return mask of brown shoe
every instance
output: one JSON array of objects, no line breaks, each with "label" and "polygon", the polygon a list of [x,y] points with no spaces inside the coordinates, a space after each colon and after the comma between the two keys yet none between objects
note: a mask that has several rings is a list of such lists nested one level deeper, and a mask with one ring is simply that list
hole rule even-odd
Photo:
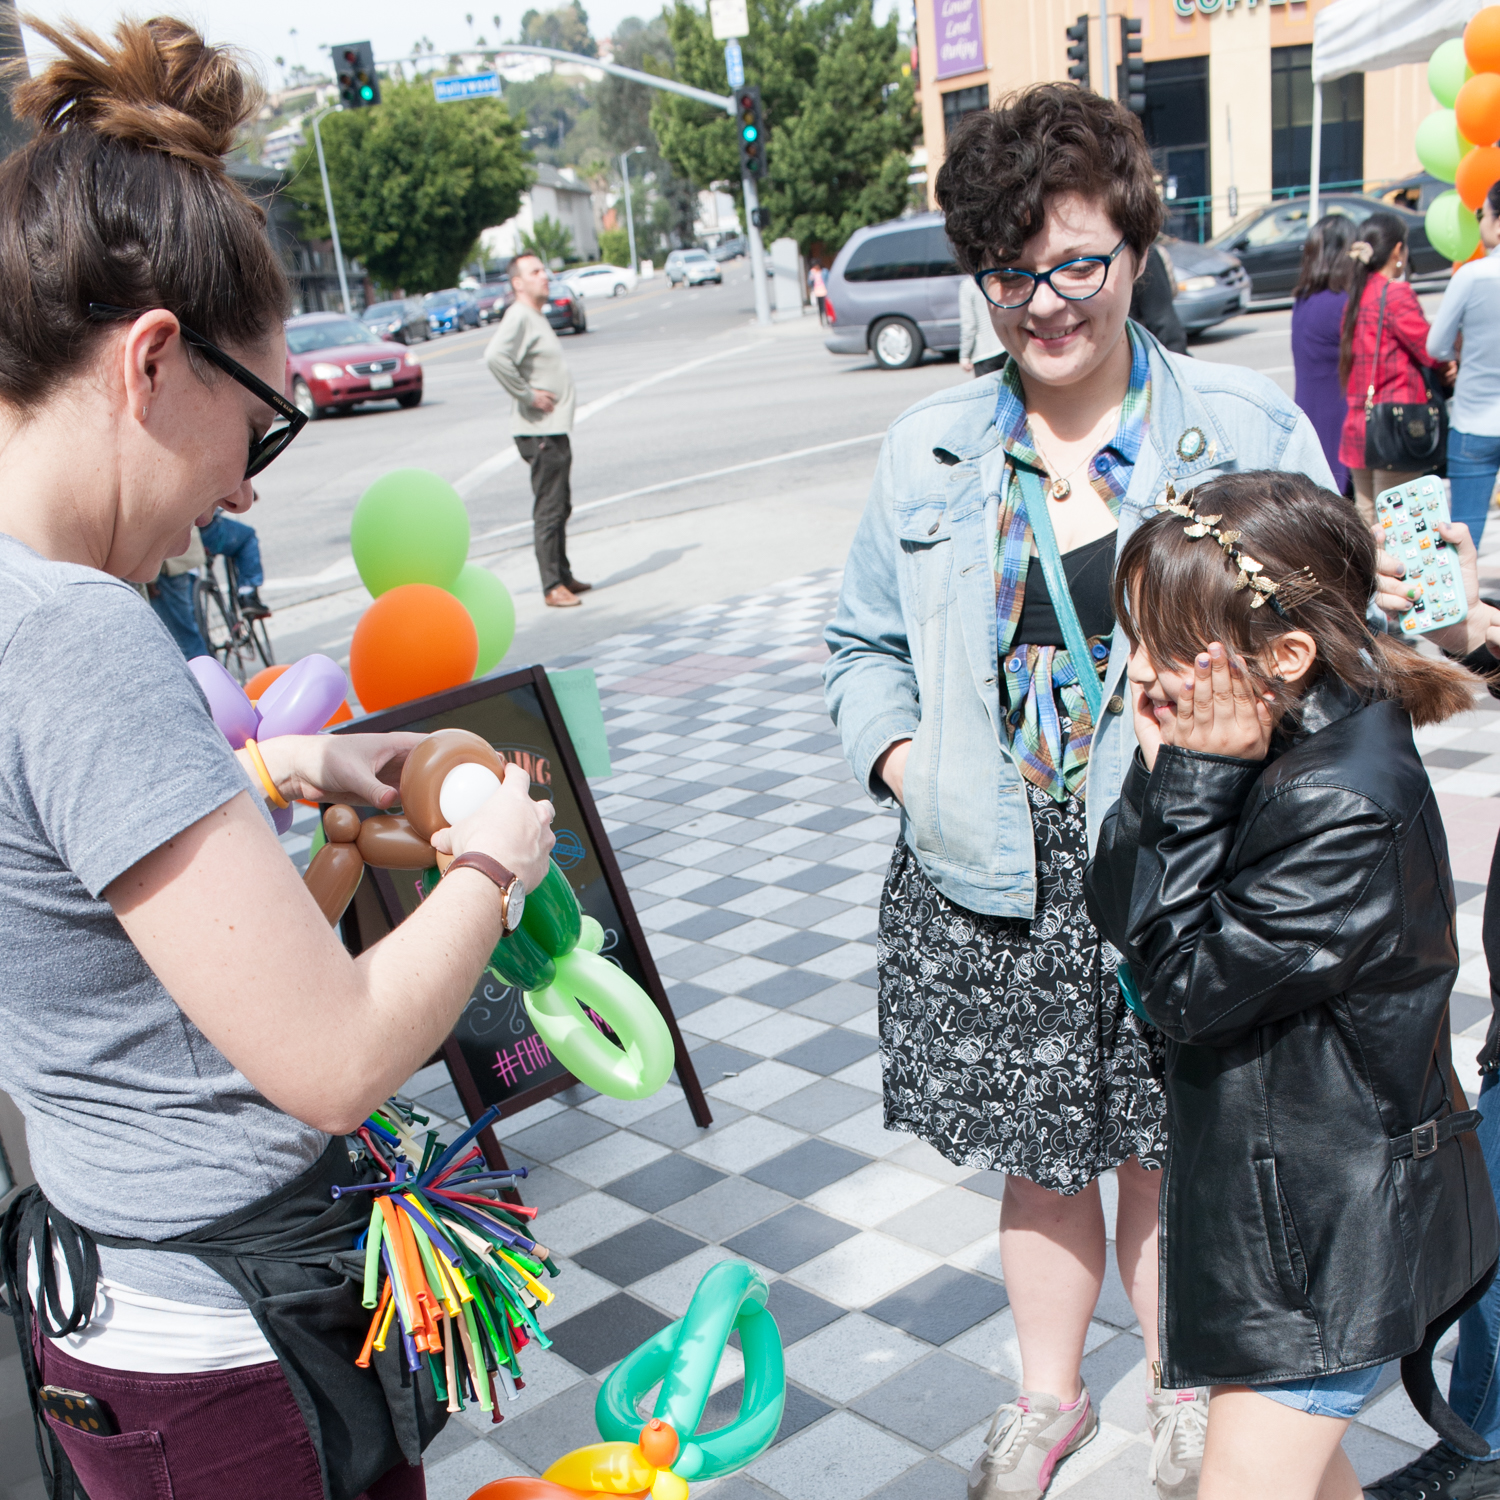
[{"label": "brown shoe", "polygon": [[575,607],[581,604],[581,599],[565,585],[559,583],[547,591],[544,597],[545,605],[562,608]]},{"label": "brown shoe", "polygon": [[566,585],[575,594],[582,594],[591,590],[593,586],[592,584],[569,578]]}]

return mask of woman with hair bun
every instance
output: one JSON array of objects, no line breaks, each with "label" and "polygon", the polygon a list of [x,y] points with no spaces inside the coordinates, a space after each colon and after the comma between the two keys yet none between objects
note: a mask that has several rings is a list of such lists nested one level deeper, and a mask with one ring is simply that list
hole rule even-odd
[{"label": "woman with hair bun", "polygon": [[[250,1490],[288,1500],[417,1500],[424,1492],[420,1454],[445,1419],[425,1374],[408,1378],[394,1344],[365,1371],[353,1365],[367,1318],[352,1256],[359,1196],[332,1203],[331,1187],[369,1178],[342,1139],[429,1057],[452,1027],[501,932],[513,886],[460,866],[396,932],[355,960],[342,946],[276,841],[266,805],[301,798],[390,807],[413,735],[281,737],[232,753],[173,640],[130,583],[148,581],[219,508],[243,511],[252,478],[295,437],[302,421],[284,397],[286,282],[259,211],[225,175],[223,157],[260,101],[231,56],[174,19],[120,22],[111,43],[78,28],[29,23],[60,55],[14,93],[13,112],[36,133],[0,165],[0,917],[0,1085],[22,1109],[37,1183],[8,1212],[0,1236],[0,1272],[33,1395],[44,1384],[92,1396],[115,1433],[106,1437],[38,1416],[38,1450],[66,1494],[69,1467],[93,1500],[149,1494],[209,1500]],[[533,886],[548,868],[550,803],[530,800],[526,775],[514,766],[488,804],[432,841],[441,851],[485,856]]]},{"label": "woman with hair bun", "polygon": [[958,1166],[1005,1174],[999,1248],[1022,1361],[1021,1393],[999,1408],[969,1479],[969,1500],[1039,1500],[1061,1461],[1092,1438],[1099,1424],[1079,1369],[1108,1259],[1099,1179],[1113,1170],[1118,1184],[1116,1258],[1145,1340],[1152,1479],[1162,1500],[1196,1496],[1207,1400],[1199,1389],[1165,1390],[1156,1379],[1158,1183],[1166,1146],[1160,1039],[1126,1006],[1116,974],[1118,953],[1100,938],[1083,905],[1082,871],[1135,748],[1123,697],[1127,642],[1117,629],[1108,587],[1118,551],[1165,486],[1242,468],[1301,470],[1325,485],[1329,474],[1312,427],[1274,384],[1253,372],[1172,354],[1128,316],[1132,290],[1163,222],[1151,157],[1138,119],[1118,104],[1066,85],[1027,88],[955,126],[935,187],[959,264],[976,281],[1007,359],[992,378],[947,390],[912,407],[889,430],[846,568],[825,671],[826,696],[854,773],[878,801],[900,806],[902,827],[883,890],[878,953],[885,1125],[917,1134]]}]

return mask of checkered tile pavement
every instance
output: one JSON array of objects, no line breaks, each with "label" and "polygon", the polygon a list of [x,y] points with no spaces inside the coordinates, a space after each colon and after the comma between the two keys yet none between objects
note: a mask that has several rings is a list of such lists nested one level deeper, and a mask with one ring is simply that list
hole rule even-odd
[{"label": "checkered tile pavement", "polygon": [[[648,1101],[622,1104],[579,1087],[502,1123],[506,1153],[532,1169],[524,1194],[562,1268],[547,1322],[554,1349],[526,1351],[526,1388],[497,1427],[479,1410],[455,1419],[426,1455],[432,1500],[460,1500],[492,1478],[540,1471],[564,1452],[596,1439],[591,1411],[599,1382],[620,1357],[684,1311],[697,1280],[712,1263],[736,1255],[763,1268],[786,1349],[789,1398],[778,1442],[743,1473],[693,1490],[720,1500],[959,1500],[994,1406],[1015,1395],[1021,1367],[995,1239],[1001,1176],[956,1169],[920,1140],[882,1129],[873,965],[877,902],[897,820],[876,810],[849,774],[822,706],[822,629],[835,601],[837,574],[821,573],[619,637],[557,666],[592,665],[599,675],[615,770],[594,791],[712,1105],[714,1126],[700,1131],[675,1084]],[[1461,1069],[1470,1075],[1488,1007],[1478,919],[1500,807],[1500,707],[1492,705],[1421,737],[1447,815],[1461,884],[1464,967],[1455,1013]],[[1084,1374],[1103,1419],[1098,1437],[1060,1468],[1051,1493],[1124,1500],[1148,1496],[1143,1343],[1117,1278],[1112,1269],[1088,1337]],[[1405,1461],[1430,1441],[1388,1368],[1386,1390],[1347,1439],[1357,1469],[1366,1481]],[[417,1074],[409,1088],[439,1117],[458,1120],[461,1106],[440,1065]],[[715,1427],[733,1417],[741,1389],[739,1352],[731,1348],[705,1421]],[[1104,1179],[1107,1222],[1113,1223],[1113,1179]]]}]

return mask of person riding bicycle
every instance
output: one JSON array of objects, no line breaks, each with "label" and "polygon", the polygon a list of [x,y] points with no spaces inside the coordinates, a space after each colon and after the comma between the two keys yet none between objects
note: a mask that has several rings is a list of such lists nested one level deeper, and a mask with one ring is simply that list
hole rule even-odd
[{"label": "person riding bicycle", "polygon": [[189,545],[182,553],[164,560],[157,577],[146,589],[150,604],[188,660],[210,654],[198,625],[194,609],[195,576],[206,567],[206,556],[199,529],[195,527],[191,531]]},{"label": "person riding bicycle", "polygon": [[[237,578],[237,590],[240,613],[248,620],[267,619],[272,612],[262,602],[258,591],[264,580],[257,533],[252,526],[231,518],[222,507],[217,510],[211,523],[200,530],[203,545],[209,554],[225,556],[233,562]],[[250,481],[245,480],[238,498],[243,499],[245,512],[257,501],[258,495]]]}]

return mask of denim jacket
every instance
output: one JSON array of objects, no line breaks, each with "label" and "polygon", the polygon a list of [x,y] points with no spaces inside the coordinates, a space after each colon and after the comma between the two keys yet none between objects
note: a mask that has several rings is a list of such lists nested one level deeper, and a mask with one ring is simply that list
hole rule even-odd
[{"label": "denim jacket", "polygon": [[[948,389],[913,406],[892,425],[883,444],[872,489],[848,558],[837,612],[825,635],[832,655],[824,671],[826,698],[852,768],[878,803],[893,801],[873,767],[885,749],[904,738],[913,740],[904,775],[903,837],[933,884],[950,900],[977,913],[1030,919],[1035,910],[1035,854],[1029,802],[1002,726],[993,553],[1005,454],[993,423],[997,377],[989,376]],[[1170,481],[1181,491],[1223,472],[1259,469],[1298,471],[1331,488],[1333,477],[1308,419],[1271,380],[1251,370],[1171,354],[1139,327],[1151,348],[1151,404],[1148,433],[1120,508],[1117,553]],[[1117,798],[1136,743],[1124,679],[1129,644],[1116,628],[1104,682],[1105,709],[1090,752],[1085,804],[1089,850],[1094,849],[1103,818]]]}]

